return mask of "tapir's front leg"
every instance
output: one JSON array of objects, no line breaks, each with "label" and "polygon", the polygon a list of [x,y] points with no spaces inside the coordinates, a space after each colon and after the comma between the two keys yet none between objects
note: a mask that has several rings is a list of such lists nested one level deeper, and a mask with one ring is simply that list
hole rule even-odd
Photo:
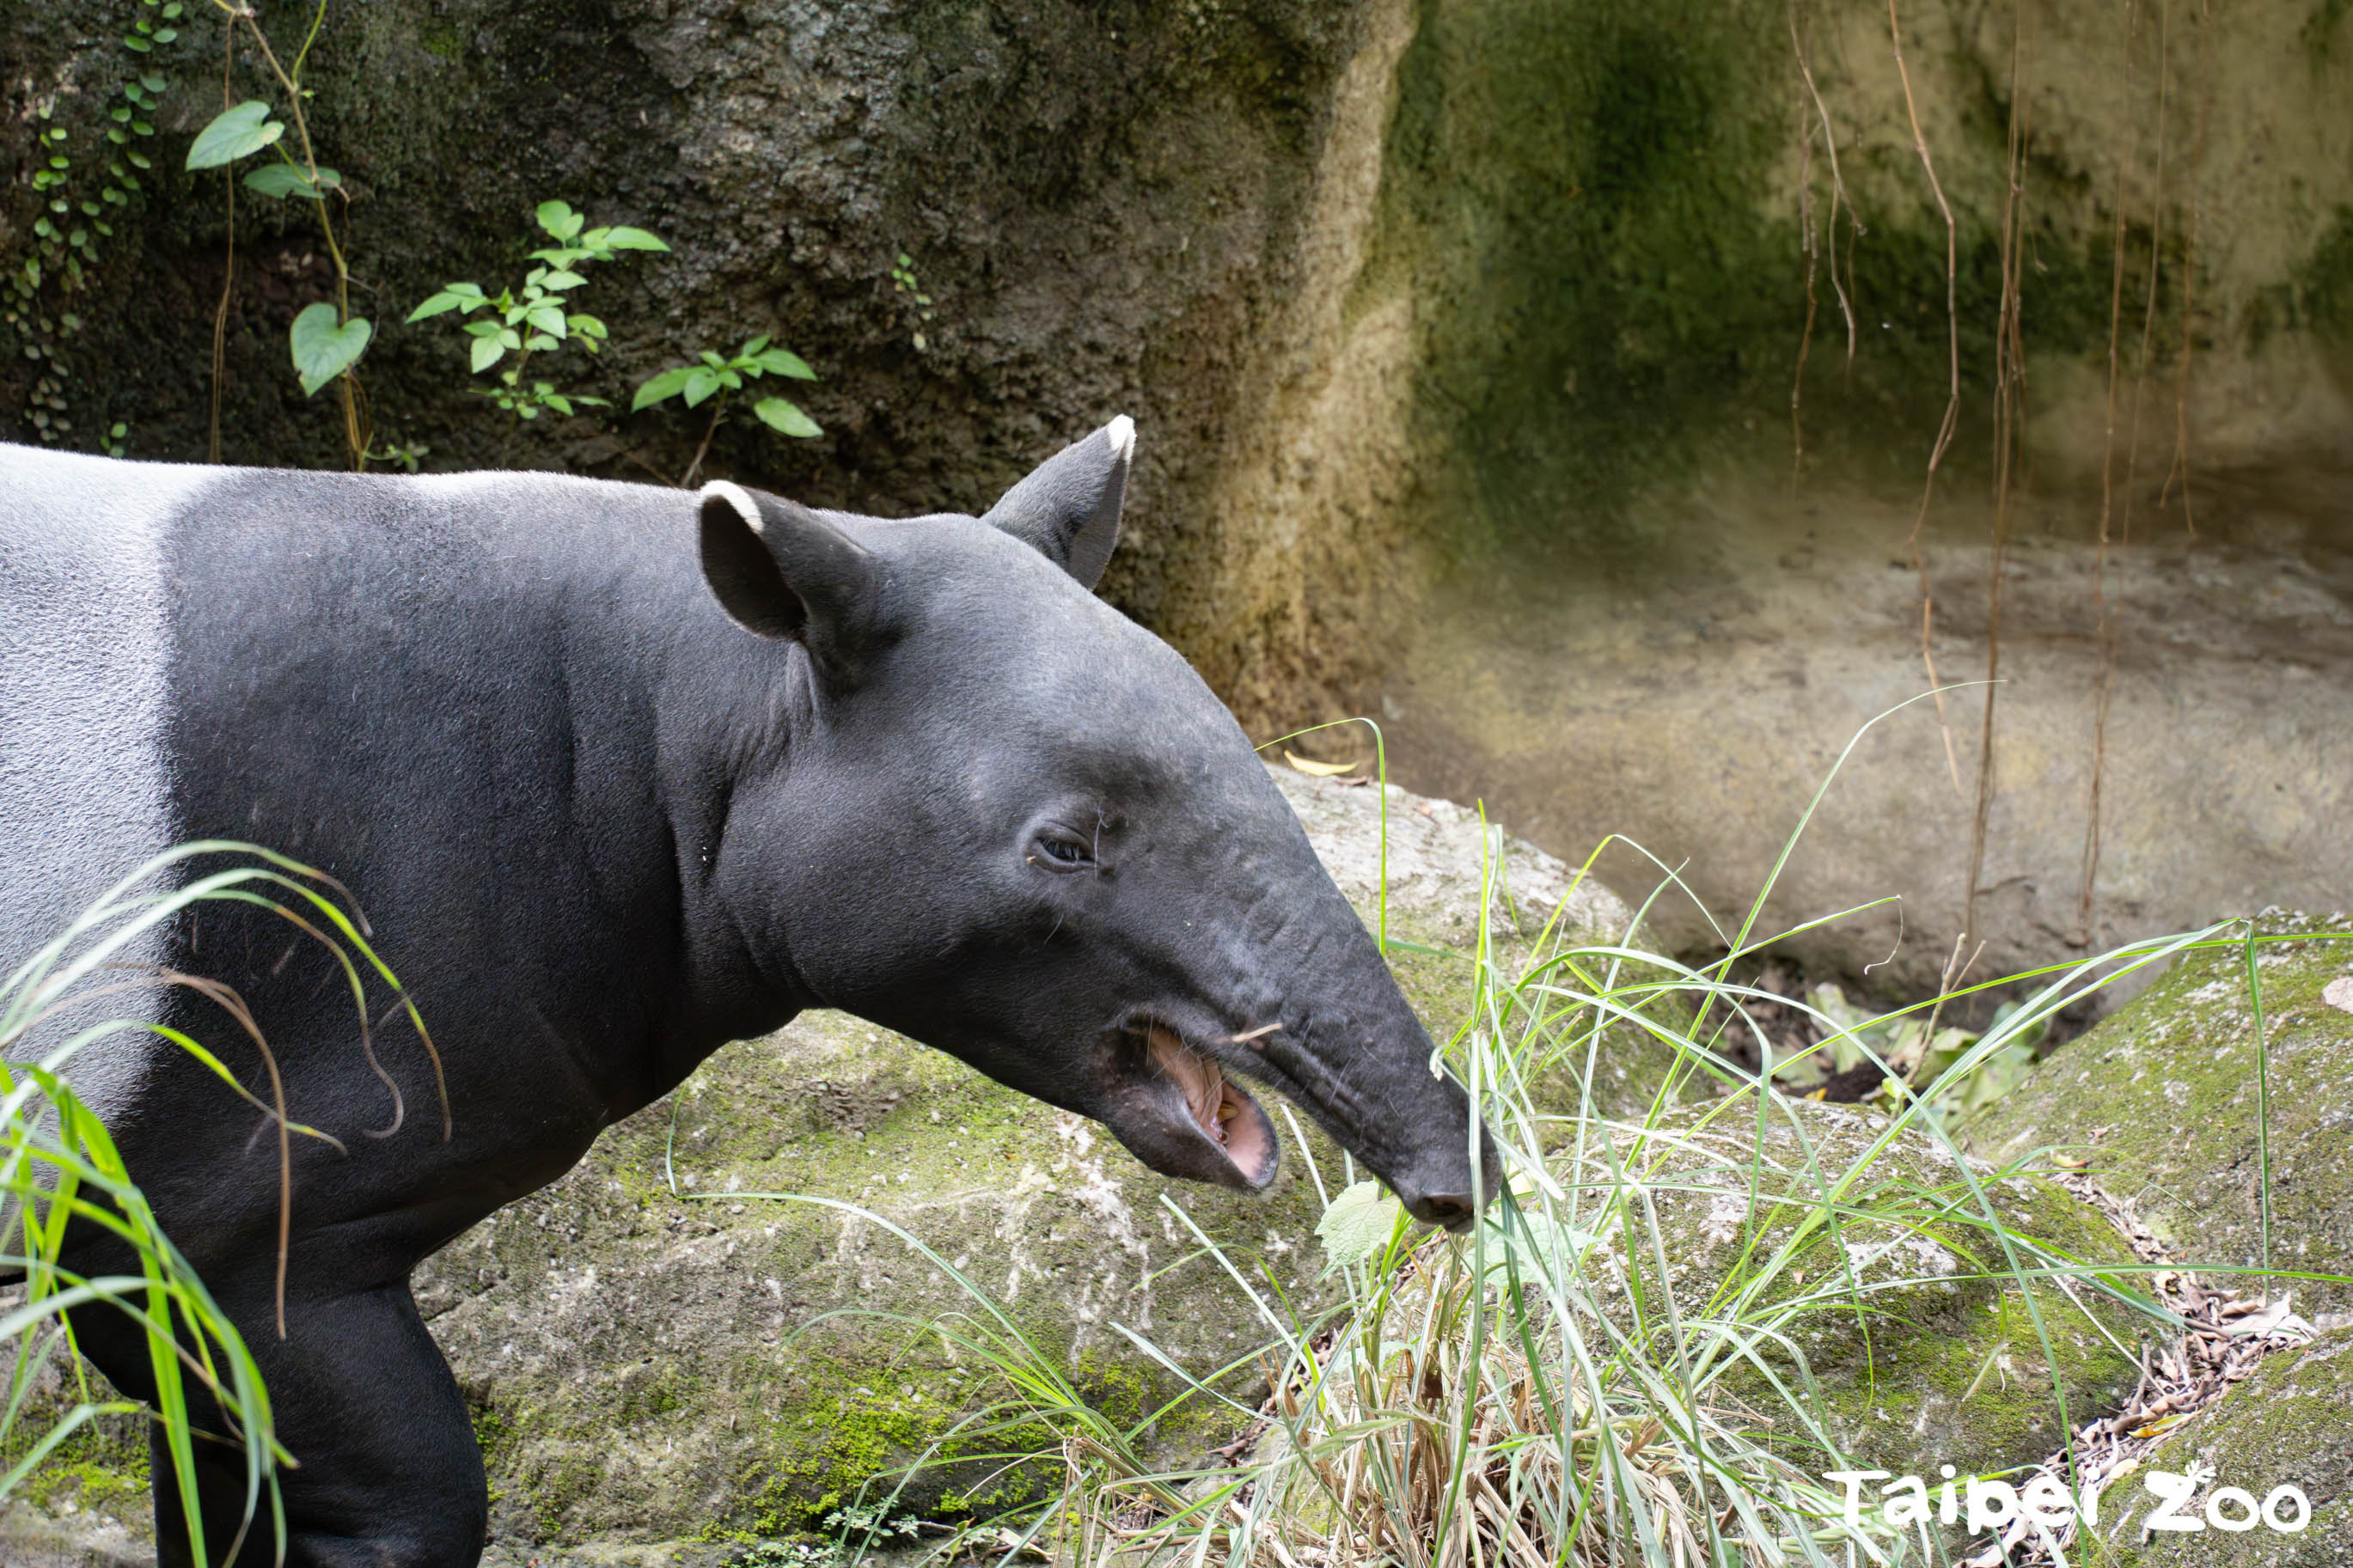
[{"label": "tapir's front leg", "polygon": [[[289,1568],[472,1568],[485,1547],[488,1490],[464,1400],[417,1310],[406,1282],[337,1290],[322,1279],[297,1278],[288,1302],[286,1340],[274,1334],[271,1268],[260,1281],[213,1280],[216,1298],[239,1321],[267,1383],[279,1436],[300,1468],[281,1471]],[[200,1441],[195,1447],[210,1560],[218,1568],[244,1515],[246,1476],[242,1452],[226,1442]],[[84,1348],[120,1387],[144,1394],[145,1346],[121,1313],[107,1313],[121,1329],[92,1321],[100,1343],[83,1333]],[[191,1563],[185,1518],[159,1430],[152,1440],[160,1568]],[[234,1563],[239,1568],[267,1568],[276,1548],[266,1499]]]}]

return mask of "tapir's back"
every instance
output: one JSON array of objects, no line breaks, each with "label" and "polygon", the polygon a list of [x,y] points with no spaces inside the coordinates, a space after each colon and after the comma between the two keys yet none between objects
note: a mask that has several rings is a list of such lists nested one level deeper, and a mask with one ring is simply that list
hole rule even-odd
[{"label": "tapir's back", "polygon": [[[630,541],[652,542],[665,492],[542,474],[415,479],[137,463],[0,445],[0,976],[4,976],[119,879],[174,844],[195,837],[250,838],[353,876],[363,850],[432,873],[434,858],[511,814],[516,800],[557,784],[531,755],[564,721],[548,707],[566,622],[575,640],[590,635],[563,601],[629,573]],[[74,1078],[103,1117],[136,1085],[138,1047],[129,1042],[79,1062]],[[136,964],[175,962],[161,933],[119,956]],[[109,1012],[147,1016],[163,999],[134,992],[108,998]],[[379,888],[370,912],[395,902]],[[227,956],[206,952],[207,973]]]}]

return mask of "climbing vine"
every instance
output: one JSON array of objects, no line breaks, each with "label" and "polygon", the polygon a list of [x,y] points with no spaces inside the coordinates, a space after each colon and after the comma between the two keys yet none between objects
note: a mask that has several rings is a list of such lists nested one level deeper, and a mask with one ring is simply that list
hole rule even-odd
[{"label": "climbing vine", "polygon": [[[72,302],[90,290],[100,264],[117,237],[116,220],[128,215],[144,196],[141,174],[153,168],[141,143],[156,135],[153,119],[168,84],[145,58],[177,42],[185,9],[179,0],[139,0],[139,8],[117,44],[129,57],[101,99],[104,108],[94,122],[79,124],[61,109],[61,92],[54,89],[35,103],[34,164],[28,182],[39,203],[20,255],[7,268],[0,321],[16,332],[24,357],[37,367],[24,405],[24,419],[45,444],[75,435],[80,405],[97,398],[100,390],[77,364],[74,347],[84,325]],[[100,445],[121,456],[128,424],[119,419],[103,427]],[[98,416],[90,417],[90,429],[99,430]]]}]

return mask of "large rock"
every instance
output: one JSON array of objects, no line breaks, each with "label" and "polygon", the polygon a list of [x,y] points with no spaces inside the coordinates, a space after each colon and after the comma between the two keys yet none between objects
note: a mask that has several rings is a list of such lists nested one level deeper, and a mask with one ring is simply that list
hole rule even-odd
[{"label": "large rock", "polygon": [[[2223,947],[2184,956],[2157,984],[2094,1030],[2053,1053],[1971,1129],[1972,1146],[1999,1160],[2054,1147],[2089,1160],[2093,1175],[2136,1208],[2189,1264],[2253,1269],[2263,1262],[2254,1019],[2240,947]],[[2353,1276],[2353,940],[2292,941],[2261,948],[2257,963],[2270,1063],[2272,1261],[2281,1270]],[[2353,1286],[2326,1281],[2286,1281],[2299,1310],[2317,1322],[2353,1321]],[[2270,934],[2353,929],[2342,914],[2323,921],[2273,914],[2263,924]]]},{"label": "large rock", "polygon": [[[2353,1560],[2353,1402],[2348,1402],[2353,1370],[2345,1363],[2353,1347],[2353,1328],[2339,1327],[2300,1347],[2274,1354],[2213,1413],[2168,1436],[2147,1457],[2143,1467],[2187,1476],[2203,1471],[2202,1483],[2183,1513],[2200,1518],[2217,1489],[2235,1486],[2261,1501],[2280,1485],[2295,1485],[2311,1503],[2310,1523],[2292,1535],[2260,1527],[2244,1532],[2144,1533],[2139,1527],[2155,1501],[2137,1484],[2112,1493],[2111,1520],[2098,1533],[2116,1548],[2116,1568],[2337,1568]],[[2244,1518],[2242,1507],[2225,1503],[2225,1517]]]}]

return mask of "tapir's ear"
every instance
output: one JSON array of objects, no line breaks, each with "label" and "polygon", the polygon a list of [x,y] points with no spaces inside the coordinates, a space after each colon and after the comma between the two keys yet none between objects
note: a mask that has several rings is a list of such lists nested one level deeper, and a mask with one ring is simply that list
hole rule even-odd
[{"label": "tapir's ear", "polygon": [[1090,590],[1097,584],[1116,543],[1124,490],[1134,441],[1134,421],[1123,415],[1094,434],[1069,447],[1039,466],[1008,491],[982,520],[1031,544]]},{"label": "tapir's ear", "polygon": [[836,650],[873,596],[874,558],[846,533],[797,502],[716,480],[701,489],[700,552],[704,579],[732,620],[763,637],[799,640],[819,653]]}]

